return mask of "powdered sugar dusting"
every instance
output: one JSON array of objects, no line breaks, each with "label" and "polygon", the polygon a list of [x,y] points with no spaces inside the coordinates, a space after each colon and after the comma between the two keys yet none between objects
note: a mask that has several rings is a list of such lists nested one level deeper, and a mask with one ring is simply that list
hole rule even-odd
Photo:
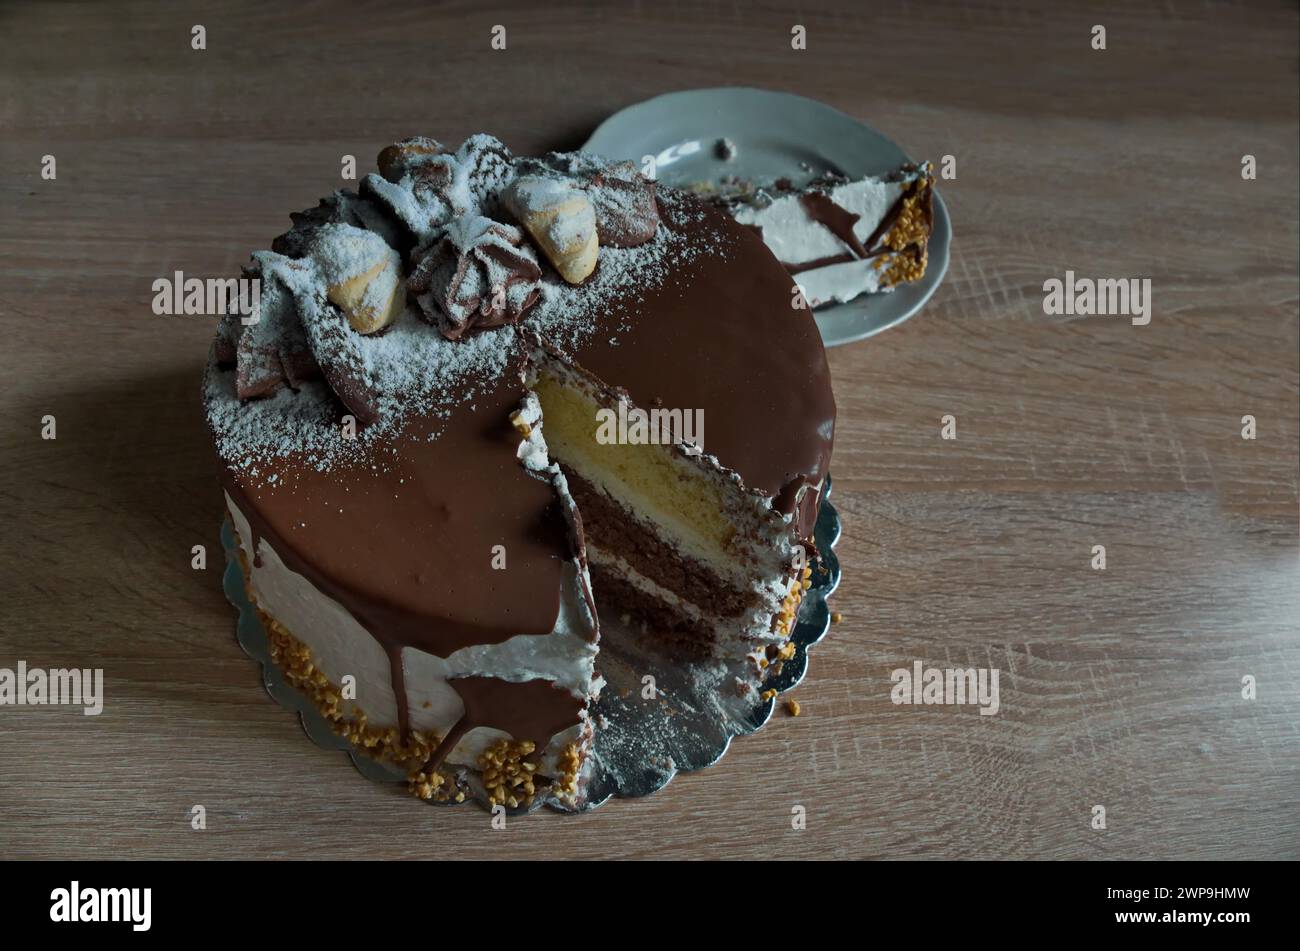
[{"label": "powdered sugar dusting", "polygon": [[524,323],[563,349],[574,351],[588,340],[598,314],[609,310],[612,302],[618,301],[626,313],[635,309],[626,305],[641,303],[646,292],[662,285],[683,265],[701,251],[689,244],[680,232],[661,227],[653,241],[631,248],[601,247],[597,270],[587,281],[579,285],[569,285],[548,273],[543,281],[541,301],[525,318]]},{"label": "powdered sugar dusting", "polygon": [[[524,314],[519,326],[502,326],[448,340],[410,305],[381,333],[365,336],[352,331],[340,311],[326,297],[328,285],[363,272],[389,251],[386,238],[352,224],[325,223],[303,216],[304,238],[284,244],[304,251],[300,260],[260,251],[254,260],[289,290],[324,379],[300,381],[265,398],[241,401],[236,393],[236,370],[218,364],[215,350],[205,382],[204,397],[218,452],[228,465],[267,484],[274,481],[277,469],[290,458],[324,471],[346,462],[384,466],[382,447],[415,416],[423,423],[447,418],[455,408],[489,393],[517,369],[526,349],[519,330],[527,328],[564,350],[574,351],[590,339],[599,317],[616,307],[631,315],[648,290],[662,285],[686,262],[709,249],[691,245],[679,230],[660,227],[652,239],[635,247],[601,247],[597,270],[583,285],[569,285],[548,267],[542,271],[539,302]],[[489,137],[475,137],[456,153],[466,166],[454,169],[452,195],[472,205],[464,213],[475,217],[499,214],[498,191],[510,181],[499,169],[500,151]],[[408,173],[399,185],[379,179],[391,195],[390,207],[403,205],[405,224],[428,223],[428,204],[411,195],[415,177]],[[343,424],[343,415],[360,402],[374,415],[351,439]],[[660,193],[659,201],[680,219],[703,214],[673,193]],[[492,164],[487,175],[478,173],[468,160],[477,152]],[[437,168],[442,156],[416,166],[416,171]]]}]

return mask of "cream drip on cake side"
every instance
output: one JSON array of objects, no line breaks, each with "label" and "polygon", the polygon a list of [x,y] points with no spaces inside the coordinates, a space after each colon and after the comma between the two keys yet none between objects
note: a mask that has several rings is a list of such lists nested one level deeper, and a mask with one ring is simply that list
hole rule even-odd
[{"label": "cream drip on cake side", "polygon": [[[560,613],[553,631],[540,635],[519,635],[500,644],[465,648],[444,658],[407,647],[401,653],[412,729],[444,736],[464,714],[464,703],[448,682],[453,678],[475,675],[514,681],[545,679],[581,698],[598,696],[602,682],[593,672],[597,648],[590,638],[592,622],[585,610],[577,564],[567,568]],[[249,595],[259,608],[277,619],[312,651],[314,661],[336,687],[348,676],[354,678],[356,707],[371,724],[380,728],[396,727],[398,716],[388,656],[382,648],[343,606],[318,589],[306,578],[287,567],[270,543],[260,538],[254,551],[250,524],[233,500],[226,496],[227,507],[249,571]],[[487,747],[509,735],[499,730],[480,726],[468,732],[447,755],[446,763],[473,766]],[[585,714],[569,729],[553,736],[541,755],[538,770],[545,776],[558,776],[557,762],[565,747],[580,739],[587,723]]]}]

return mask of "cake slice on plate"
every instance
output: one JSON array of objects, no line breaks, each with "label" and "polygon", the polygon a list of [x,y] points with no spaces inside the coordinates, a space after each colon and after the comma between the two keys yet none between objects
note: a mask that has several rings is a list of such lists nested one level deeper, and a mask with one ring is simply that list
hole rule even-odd
[{"label": "cake slice on plate", "polygon": [[923,277],[927,261],[927,246],[933,224],[933,178],[929,164],[906,166],[887,176],[850,179],[833,175],[822,176],[799,190],[783,179],[770,188],[751,189],[716,199],[741,223],[756,231],[801,287],[810,307],[851,300],[861,294],[888,291]]}]

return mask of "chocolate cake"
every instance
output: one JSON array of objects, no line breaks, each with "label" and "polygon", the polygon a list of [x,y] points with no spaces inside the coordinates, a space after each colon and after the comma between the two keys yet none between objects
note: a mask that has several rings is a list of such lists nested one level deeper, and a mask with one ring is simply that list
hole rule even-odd
[{"label": "chocolate cake", "polygon": [[293,228],[254,256],[244,276],[261,282],[256,311],[224,317],[210,356],[203,395],[248,592],[268,630],[274,661],[348,740],[409,770],[413,792],[428,799],[464,799],[466,775],[478,776],[491,802],[522,807],[542,793],[568,803],[578,797],[597,724],[588,712],[599,691],[599,615],[626,617],[672,656],[748,654],[756,675],[789,652],[788,636],[808,576],[811,536],[831,453],[835,413],[824,349],[809,311],[795,306],[791,278],[755,234],[715,207],[641,177],[635,167],[576,153],[517,159],[497,139],[477,134],[454,151],[424,137],[386,147],[357,192],[341,191],[293,218]]}]

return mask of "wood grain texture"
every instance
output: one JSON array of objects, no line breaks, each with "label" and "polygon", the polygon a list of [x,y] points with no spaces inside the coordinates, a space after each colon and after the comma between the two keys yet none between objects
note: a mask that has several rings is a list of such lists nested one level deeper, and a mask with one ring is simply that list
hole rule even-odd
[{"label": "wood grain texture", "polygon": [[[1300,857],[1300,590],[1298,572],[1297,9],[1286,2],[1067,5],[1026,2],[711,6],[664,1],[632,4],[447,4],[417,12],[377,3],[319,2],[286,13],[266,4],[6,4],[0,8],[0,513],[0,665],[104,667],[108,706],[97,719],[70,708],[0,708],[0,854],[18,857],[771,857]],[[840,415],[833,469],[845,528],[839,626],[814,650],[797,720],[781,715],[710,768],[641,801],[616,801],[583,818],[538,814],[494,833],[478,809],[434,810],[360,777],[340,754],[319,751],[265,692],[236,642],[217,567],[189,569],[192,544],[217,552],[220,501],[197,399],[211,320],[152,316],[150,282],[173,271],[226,276],[337,181],[341,154],[357,155],[365,171],[380,145],[414,132],[452,140],[486,127],[520,152],[577,145],[610,112],[662,91],[725,84],[756,84],[817,97],[873,123],[918,157],[956,156],[959,176],[941,184],[956,230],[950,274],[925,312],[895,330],[830,354]],[[1042,315],[1042,282],[1071,268],[1083,276],[1151,278],[1155,303],[1149,327],[1102,316],[1065,322]],[[916,661],[1000,668],[1003,711],[891,705],[889,671]],[[808,51],[790,50],[791,24],[808,27]],[[190,50],[190,24],[207,26],[208,50]],[[206,805],[209,830],[190,831],[189,808]],[[508,50],[489,50],[491,25],[508,27]],[[58,417],[58,440],[38,438],[43,414]],[[58,181],[40,180],[42,155],[57,156]],[[1094,23],[1108,27],[1107,51],[1089,49]],[[1258,181],[1240,179],[1244,153],[1258,157]],[[1108,807],[1108,829],[1088,827],[1093,804]],[[943,414],[957,416],[958,439],[939,439]],[[1089,569],[1092,545],[1107,546],[1107,570]],[[1258,677],[1258,700],[1241,700],[1242,675]],[[1259,439],[1240,439],[1242,415],[1257,417]],[[792,806],[807,807],[808,829],[790,830]]]}]

